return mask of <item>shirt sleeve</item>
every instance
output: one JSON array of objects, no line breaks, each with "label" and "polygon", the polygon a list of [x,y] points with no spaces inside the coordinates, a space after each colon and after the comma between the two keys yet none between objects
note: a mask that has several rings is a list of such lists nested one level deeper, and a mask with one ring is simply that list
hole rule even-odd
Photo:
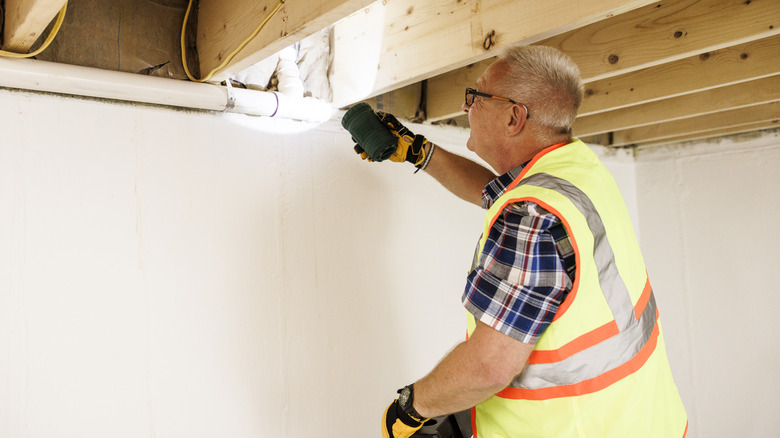
[{"label": "shirt sleeve", "polygon": [[469,274],[462,300],[465,307],[476,319],[513,338],[525,343],[536,343],[543,332],[551,322],[561,303],[572,286],[572,282],[565,269],[551,229],[560,230],[561,220],[533,202],[523,202],[506,207],[490,230],[478,264]]}]

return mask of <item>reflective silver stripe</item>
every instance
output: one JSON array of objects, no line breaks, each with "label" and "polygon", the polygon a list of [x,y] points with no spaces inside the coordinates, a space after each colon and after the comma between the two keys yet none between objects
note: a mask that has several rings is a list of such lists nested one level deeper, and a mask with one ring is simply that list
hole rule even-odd
[{"label": "reflective silver stripe", "polygon": [[631,360],[647,343],[655,327],[656,321],[656,304],[651,290],[651,295],[638,323],[632,325],[626,330],[608,339],[558,362],[546,364],[536,364],[528,365],[521,374],[517,376],[509,386],[514,388],[537,389],[574,384],[597,377]]},{"label": "reflective silver stripe", "polygon": [[535,186],[554,190],[569,199],[585,218],[594,238],[593,256],[598,270],[598,279],[613,316],[621,333],[625,330],[635,321],[634,311],[629,292],[617,268],[614,253],[609,243],[604,225],[598,212],[590,199],[585,193],[568,181],[545,173],[538,173],[525,178],[519,182],[518,186],[525,185]]}]

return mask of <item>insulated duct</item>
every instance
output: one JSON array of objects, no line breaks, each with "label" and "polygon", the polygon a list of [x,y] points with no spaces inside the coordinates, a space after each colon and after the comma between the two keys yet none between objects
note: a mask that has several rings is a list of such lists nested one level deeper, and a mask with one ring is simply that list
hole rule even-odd
[{"label": "insulated duct", "polygon": [[252,115],[285,118],[318,123],[330,120],[333,110],[329,103],[319,99],[308,97],[291,97],[279,92],[265,92],[204,83],[190,82],[157,77],[28,59],[12,59],[0,58],[0,87],[143,103],[216,111],[225,111]]}]

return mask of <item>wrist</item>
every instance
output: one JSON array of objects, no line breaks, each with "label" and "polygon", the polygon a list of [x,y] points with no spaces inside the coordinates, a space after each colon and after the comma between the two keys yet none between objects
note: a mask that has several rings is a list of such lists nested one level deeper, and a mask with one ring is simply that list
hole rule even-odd
[{"label": "wrist", "polygon": [[416,166],[417,169],[415,173],[421,170],[425,170],[430,163],[431,160],[436,147],[436,145],[430,141],[426,141],[422,149],[423,160],[420,164]]},{"label": "wrist", "polygon": [[423,419],[420,421],[425,421],[432,417],[430,417],[423,415],[420,411],[419,401],[415,400],[412,404],[412,408],[416,414],[420,416]]},{"label": "wrist", "polygon": [[429,141],[427,141],[424,145],[424,154],[426,158],[429,157],[433,147],[433,143]]}]

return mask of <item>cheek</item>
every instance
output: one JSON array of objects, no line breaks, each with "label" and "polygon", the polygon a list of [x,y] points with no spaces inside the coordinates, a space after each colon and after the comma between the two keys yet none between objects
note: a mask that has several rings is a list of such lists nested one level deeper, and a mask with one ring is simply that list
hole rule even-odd
[{"label": "cheek", "polygon": [[484,125],[485,119],[481,116],[483,112],[478,110],[475,110],[473,106],[468,112],[468,117],[469,125],[473,127],[477,127],[477,129]]}]

